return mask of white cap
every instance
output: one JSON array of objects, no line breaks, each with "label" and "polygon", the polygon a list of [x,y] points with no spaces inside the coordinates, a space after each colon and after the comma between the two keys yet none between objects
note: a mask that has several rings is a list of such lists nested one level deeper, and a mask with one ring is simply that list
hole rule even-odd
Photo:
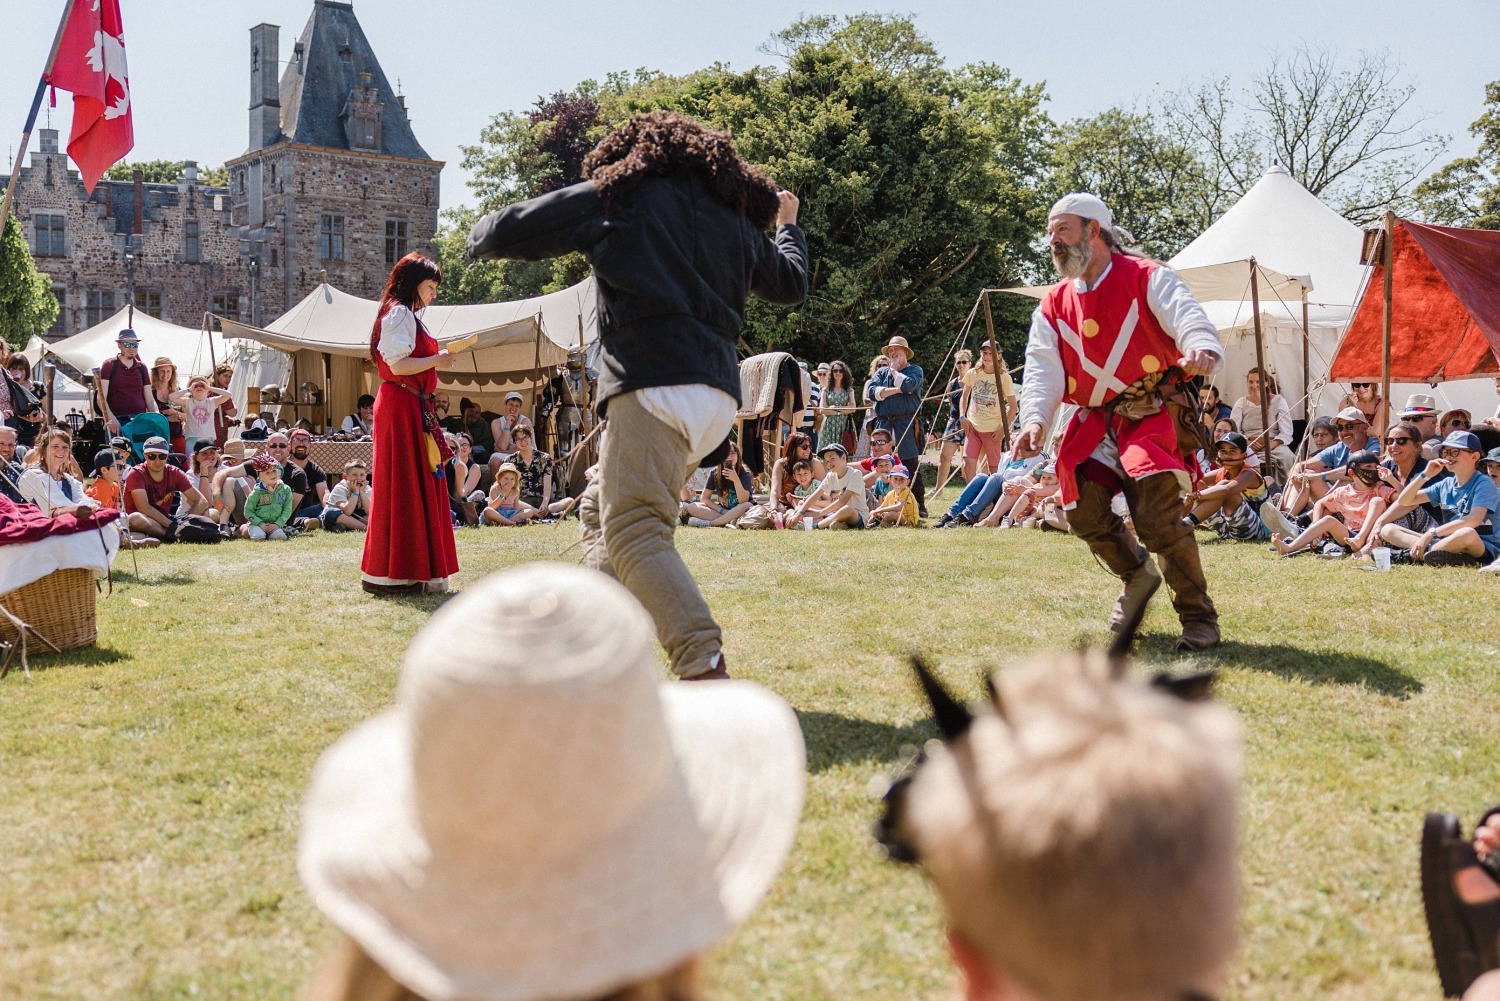
[{"label": "white cap", "polygon": [[1087,193],[1070,193],[1058,200],[1049,211],[1048,219],[1065,214],[1070,214],[1097,221],[1106,230],[1113,228],[1113,219],[1111,211],[1100,197]]}]

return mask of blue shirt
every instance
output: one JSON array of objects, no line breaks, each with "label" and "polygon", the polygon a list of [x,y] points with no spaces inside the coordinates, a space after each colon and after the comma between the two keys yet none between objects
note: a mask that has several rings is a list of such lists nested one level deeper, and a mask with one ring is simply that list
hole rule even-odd
[{"label": "blue shirt", "polygon": [[1379,440],[1372,438],[1368,438],[1365,444],[1359,449],[1352,450],[1341,441],[1322,450],[1314,457],[1317,461],[1321,462],[1326,469],[1338,469],[1347,465],[1351,454],[1357,451],[1368,450],[1379,456],[1381,451]]},{"label": "blue shirt", "polygon": [[1500,489],[1489,476],[1477,471],[1464,483],[1459,485],[1456,476],[1434,481],[1424,488],[1424,493],[1449,516],[1444,523],[1464,518],[1477,508],[1483,508],[1486,512],[1484,519],[1476,528],[1478,535],[1487,536],[1493,533],[1495,511],[1500,508]]}]

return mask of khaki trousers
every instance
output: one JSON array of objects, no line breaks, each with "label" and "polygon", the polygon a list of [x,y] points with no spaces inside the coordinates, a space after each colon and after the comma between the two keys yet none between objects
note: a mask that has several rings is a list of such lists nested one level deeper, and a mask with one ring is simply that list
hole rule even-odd
[{"label": "khaki trousers", "polygon": [[685,437],[650,414],[631,393],[611,398],[599,466],[581,497],[579,507],[586,563],[595,569],[617,578],[649,612],[675,674],[687,678],[710,670],[721,647],[721,631],[672,540],[678,523],[680,490],[696,466]]},{"label": "khaki trousers", "polygon": [[1159,473],[1137,480],[1123,477],[1121,485],[1139,541],[1110,507],[1114,491],[1110,487],[1079,476],[1079,503],[1067,513],[1072,533],[1085,540],[1097,557],[1122,580],[1127,581],[1141,569],[1150,552],[1156,555],[1163,576],[1172,593],[1174,607],[1182,623],[1196,622],[1217,623],[1217,613],[1208,592],[1193,531],[1183,520],[1182,493],[1177,479],[1172,473]]}]

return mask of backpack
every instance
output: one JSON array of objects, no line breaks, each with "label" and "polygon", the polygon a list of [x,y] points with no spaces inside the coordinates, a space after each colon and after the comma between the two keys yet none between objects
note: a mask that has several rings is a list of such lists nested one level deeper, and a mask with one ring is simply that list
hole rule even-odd
[{"label": "backpack", "polygon": [[218,543],[224,540],[223,531],[217,522],[203,515],[187,514],[174,519],[166,541],[193,543]]}]

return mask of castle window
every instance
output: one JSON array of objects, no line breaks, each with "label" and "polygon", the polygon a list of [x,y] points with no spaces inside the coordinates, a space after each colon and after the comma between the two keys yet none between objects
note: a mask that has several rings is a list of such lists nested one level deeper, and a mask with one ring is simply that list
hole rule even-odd
[{"label": "castle window", "polygon": [[85,327],[91,327],[103,321],[113,315],[116,309],[113,291],[90,290],[86,293],[85,316]]},{"label": "castle window", "polygon": [[322,214],[319,233],[319,257],[324,260],[343,260],[345,256],[345,216],[337,214]]},{"label": "castle window", "polygon": [[141,312],[158,319],[162,319],[162,293],[158,290],[137,289],[134,293],[134,302],[135,310]]},{"label": "castle window", "polygon": [[62,213],[40,212],[33,215],[33,221],[35,233],[35,256],[65,256],[66,215]]},{"label": "castle window", "polygon": [[201,241],[199,223],[196,219],[188,219],[183,223],[184,243],[184,260],[191,262],[201,262]]},{"label": "castle window", "polygon": [[379,150],[378,127],[377,121],[372,115],[352,115],[349,120],[349,141],[351,149],[372,150]]},{"label": "castle window", "polygon": [[221,292],[211,295],[210,312],[220,317],[238,321],[240,317],[240,295],[236,292]]},{"label": "castle window", "polygon": [[393,265],[408,253],[407,225],[407,220],[387,219],[385,223],[385,265]]},{"label": "castle window", "polygon": [[52,291],[58,302],[59,310],[56,318],[48,329],[48,334],[67,334],[67,296],[66,285],[52,285]]}]

